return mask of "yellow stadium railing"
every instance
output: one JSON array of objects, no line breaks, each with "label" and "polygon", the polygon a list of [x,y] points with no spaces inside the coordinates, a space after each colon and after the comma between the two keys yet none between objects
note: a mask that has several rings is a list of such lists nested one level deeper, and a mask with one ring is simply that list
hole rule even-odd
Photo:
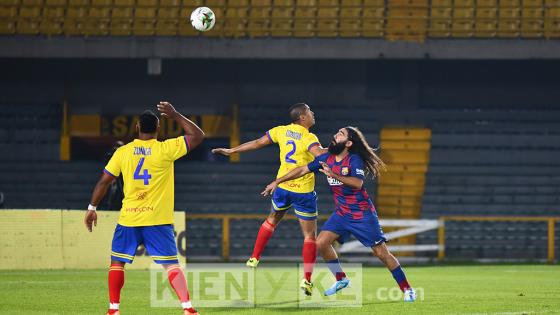
[{"label": "yellow stadium railing", "polygon": [[[222,220],[222,259],[228,261],[230,256],[230,220],[264,220],[269,216],[265,214],[261,215],[262,214],[186,214],[186,221],[200,219],[209,219]],[[298,218],[293,215],[286,215],[283,219],[294,220]],[[320,215],[318,220],[325,220],[329,217],[326,215]]]},{"label": "yellow stadium railing", "polygon": [[555,224],[560,221],[560,217],[522,217],[494,216],[481,217],[475,216],[443,216],[439,218],[441,223],[438,232],[438,241],[439,245],[438,259],[442,261],[445,257],[445,222],[455,221],[472,222],[546,222],[548,227],[547,248],[547,261],[550,263],[554,263],[555,259]]},{"label": "yellow stadium railing", "polygon": [[[550,264],[555,262],[555,224],[560,221],[560,217],[518,217],[496,216],[489,216],[485,217],[479,216],[443,216],[439,218],[440,224],[438,230],[438,242],[439,248],[437,257],[441,262],[445,257],[445,223],[452,221],[481,222],[546,222],[548,227],[547,248],[547,260]],[[266,219],[268,215],[264,214],[186,214],[186,220],[209,219],[222,220],[222,251],[221,255],[223,260],[229,260],[230,256],[230,224],[231,220],[262,220]],[[298,218],[292,215],[288,215],[283,219],[294,220]],[[318,220],[326,220],[329,215],[320,215]]]}]

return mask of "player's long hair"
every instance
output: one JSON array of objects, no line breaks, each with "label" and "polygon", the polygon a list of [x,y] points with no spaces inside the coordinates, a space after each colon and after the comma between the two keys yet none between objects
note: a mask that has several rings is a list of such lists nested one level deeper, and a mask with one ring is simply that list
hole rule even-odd
[{"label": "player's long hair", "polygon": [[386,170],[386,165],[376,154],[374,149],[370,147],[365,138],[362,132],[356,127],[350,126],[345,127],[348,133],[348,140],[352,141],[352,145],[349,149],[349,152],[354,153],[359,155],[364,162],[366,170],[366,176],[370,175],[374,178],[379,176],[381,172]]}]

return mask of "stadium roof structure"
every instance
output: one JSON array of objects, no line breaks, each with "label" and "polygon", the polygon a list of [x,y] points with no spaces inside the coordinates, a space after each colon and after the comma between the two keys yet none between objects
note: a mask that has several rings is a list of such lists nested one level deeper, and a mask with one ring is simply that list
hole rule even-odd
[{"label": "stadium roof structure", "polygon": [[164,37],[48,37],[9,36],[0,38],[0,58],[180,58],[237,59],[432,59],[436,60],[455,59],[485,59],[514,60],[539,59],[558,59],[560,55],[560,41],[538,39],[428,39],[422,43],[402,41],[389,41],[381,39],[360,39],[282,38],[233,39]]}]

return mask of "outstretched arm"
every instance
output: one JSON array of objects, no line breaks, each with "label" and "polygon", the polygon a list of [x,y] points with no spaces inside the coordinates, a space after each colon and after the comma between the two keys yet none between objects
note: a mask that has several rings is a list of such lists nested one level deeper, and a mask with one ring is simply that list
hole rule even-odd
[{"label": "outstretched arm", "polygon": [[317,157],[323,154],[328,153],[328,149],[327,148],[323,148],[320,144],[316,145],[315,145],[309,149],[310,153],[315,157]]},{"label": "outstretched arm", "polygon": [[164,116],[168,118],[173,119],[180,125],[185,132],[185,137],[186,135],[191,150],[198,146],[203,140],[205,135],[200,127],[177,111],[175,109],[171,104],[167,102],[161,101],[157,106],[159,112]]},{"label": "outstretched arm", "polygon": [[234,153],[240,153],[259,149],[268,145],[272,143],[266,135],[258,139],[253,140],[242,144],[236,147],[232,148],[216,148],[211,151],[215,154],[220,154],[228,156]]},{"label": "outstretched arm", "polygon": [[[115,178],[103,172],[102,176],[97,183],[93,191],[90,203],[91,206],[97,207],[102,199],[105,195],[109,186],[115,179]],[[95,210],[87,210],[84,220],[84,223],[89,232],[92,232],[93,226],[97,226],[97,215]]]},{"label": "outstretched arm", "polygon": [[288,173],[269,184],[261,194],[262,196],[266,196],[272,194],[272,193],[280,183],[298,178],[303,176],[311,172],[308,167],[307,165],[306,165],[295,168]]}]

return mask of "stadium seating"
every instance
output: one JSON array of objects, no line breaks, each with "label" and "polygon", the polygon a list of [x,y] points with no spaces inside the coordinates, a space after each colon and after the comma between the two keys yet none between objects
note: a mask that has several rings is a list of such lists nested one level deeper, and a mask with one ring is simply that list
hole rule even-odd
[{"label": "stadium seating", "polygon": [[[278,163],[277,149],[271,147],[260,151],[243,155],[240,163],[228,163],[192,162],[178,161],[175,166],[176,182],[176,208],[192,213],[206,214],[213,213],[253,213],[268,214],[270,207],[269,198],[262,198],[259,193],[276,175]],[[0,172],[6,175],[0,178],[0,190],[6,194],[6,208],[49,208],[82,209],[89,199],[92,190],[103,166],[101,162],[87,161],[58,162],[58,133],[55,139],[57,143],[48,145],[53,148],[52,154],[40,161],[30,163],[15,156],[6,163],[0,163]],[[326,145],[338,128],[350,123],[360,126],[372,144],[377,144],[378,126],[366,118],[367,107],[358,108],[351,111],[326,106],[314,109],[321,116],[315,129],[322,142]],[[240,123],[243,132],[243,141],[262,136],[267,129],[279,124],[288,123],[288,117],[285,106],[241,106]],[[189,235],[193,240],[187,242],[188,250],[195,256],[218,256],[221,252],[221,222],[216,220],[189,221],[190,230]],[[299,227],[296,221],[287,221],[279,228],[282,232],[266,251],[272,255],[294,254],[294,248],[301,246]],[[254,234],[261,220],[239,221],[232,223],[232,235],[236,240],[231,249],[231,256],[245,255],[254,240]],[[334,206],[325,182],[318,181],[317,187],[320,213],[329,214]],[[206,247],[195,241],[197,237],[202,237],[210,232],[216,238],[209,240]],[[368,184],[368,189],[373,195],[376,188],[371,180]],[[5,138],[10,137],[12,130],[0,135]],[[13,114],[19,114],[15,106]],[[32,135],[17,135],[24,138]]]},{"label": "stadium seating", "polygon": [[[195,36],[218,37],[374,37],[392,40],[405,40],[422,41],[426,38],[556,38],[560,36],[560,2],[551,0],[510,0],[506,1],[486,0],[394,0],[390,1],[366,0],[204,0],[197,1],[159,0],[0,0],[0,35],[41,35],[54,36],[58,35],[75,36]],[[200,34],[190,26],[189,17],[193,9],[203,4],[214,10],[217,20],[214,30]]]},{"label": "stadium seating", "polygon": [[[316,132],[325,146],[338,128],[349,124],[361,127],[372,145],[378,146],[381,126],[409,124],[412,120],[418,125],[429,126],[432,131],[430,157],[422,202],[421,218],[432,219],[444,215],[497,216],[560,216],[560,128],[556,122],[560,119],[558,111],[528,110],[430,110],[403,111],[375,109],[365,106],[354,106],[351,111],[343,107],[313,106],[317,119]],[[103,166],[101,161],[58,162],[61,106],[20,105],[6,106],[0,114],[0,123],[8,128],[0,129],[0,150],[4,152],[0,166],[0,189],[5,195],[5,208],[48,208],[83,209]],[[272,147],[242,155],[240,163],[180,161],[176,162],[176,208],[199,214],[226,213],[266,214],[269,210],[269,200],[258,195],[265,185],[274,178],[277,168],[277,148]],[[448,222],[446,227],[447,257],[476,258],[546,258],[547,223],[523,223],[486,222],[482,223]],[[288,122],[285,106],[242,105],[240,109],[240,123],[243,141],[260,137],[272,126]],[[188,249],[192,255],[218,257],[221,252],[221,222],[217,220],[189,220]],[[297,221],[285,221],[279,228],[278,237],[274,237],[265,255],[277,256],[298,254],[301,243]],[[231,225],[231,236],[237,240],[231,244],[231,257],[244,256],[252,245],[260,220],[234,220]],[[334,207],[327,186],[320,178],[317,183],[320,214],[329,214]],[[419,244],[435,244],[437,236],[434,231],[417,235]],[[412,186],[409,191],[386,192],[381,194],[417,195]],[[376,183],[368,182],[368,190],[372,196],[376,195]],[[380,218],[388,218],[391,213],[378,206]],[[204,245],[196,239],[211,236]]]},{"label": "stadium seating", "polygon": [[[449,117],[444,121],[435,121],[433,125],[432,150],[421,214],[426,218],[437,218],[443,215],[494,216],[560,216],[560,183],[560,129],[554,121],[560,117],[560,112],[536,111],[514,112],[462,112],[454,118]],[[445,227],[448,232],[447,252],[450,257],[526,258],[546,257],[547,226],[545,222],[493,222],[479,223],[451,222]],[[436,233],[419,234],[418,243],[436,243]]]},{"label": "stadium seating", "polygon": [[60,120],[62,106],[58,105],[49,105],[39,104],[37,105],[9,105],[3,106],[0,115],[0,123],[5,127],[0,130],[0,151],[3,153],[1,159],[9,160],[32,161],[50,161],[58,159],[59,154]]}]

